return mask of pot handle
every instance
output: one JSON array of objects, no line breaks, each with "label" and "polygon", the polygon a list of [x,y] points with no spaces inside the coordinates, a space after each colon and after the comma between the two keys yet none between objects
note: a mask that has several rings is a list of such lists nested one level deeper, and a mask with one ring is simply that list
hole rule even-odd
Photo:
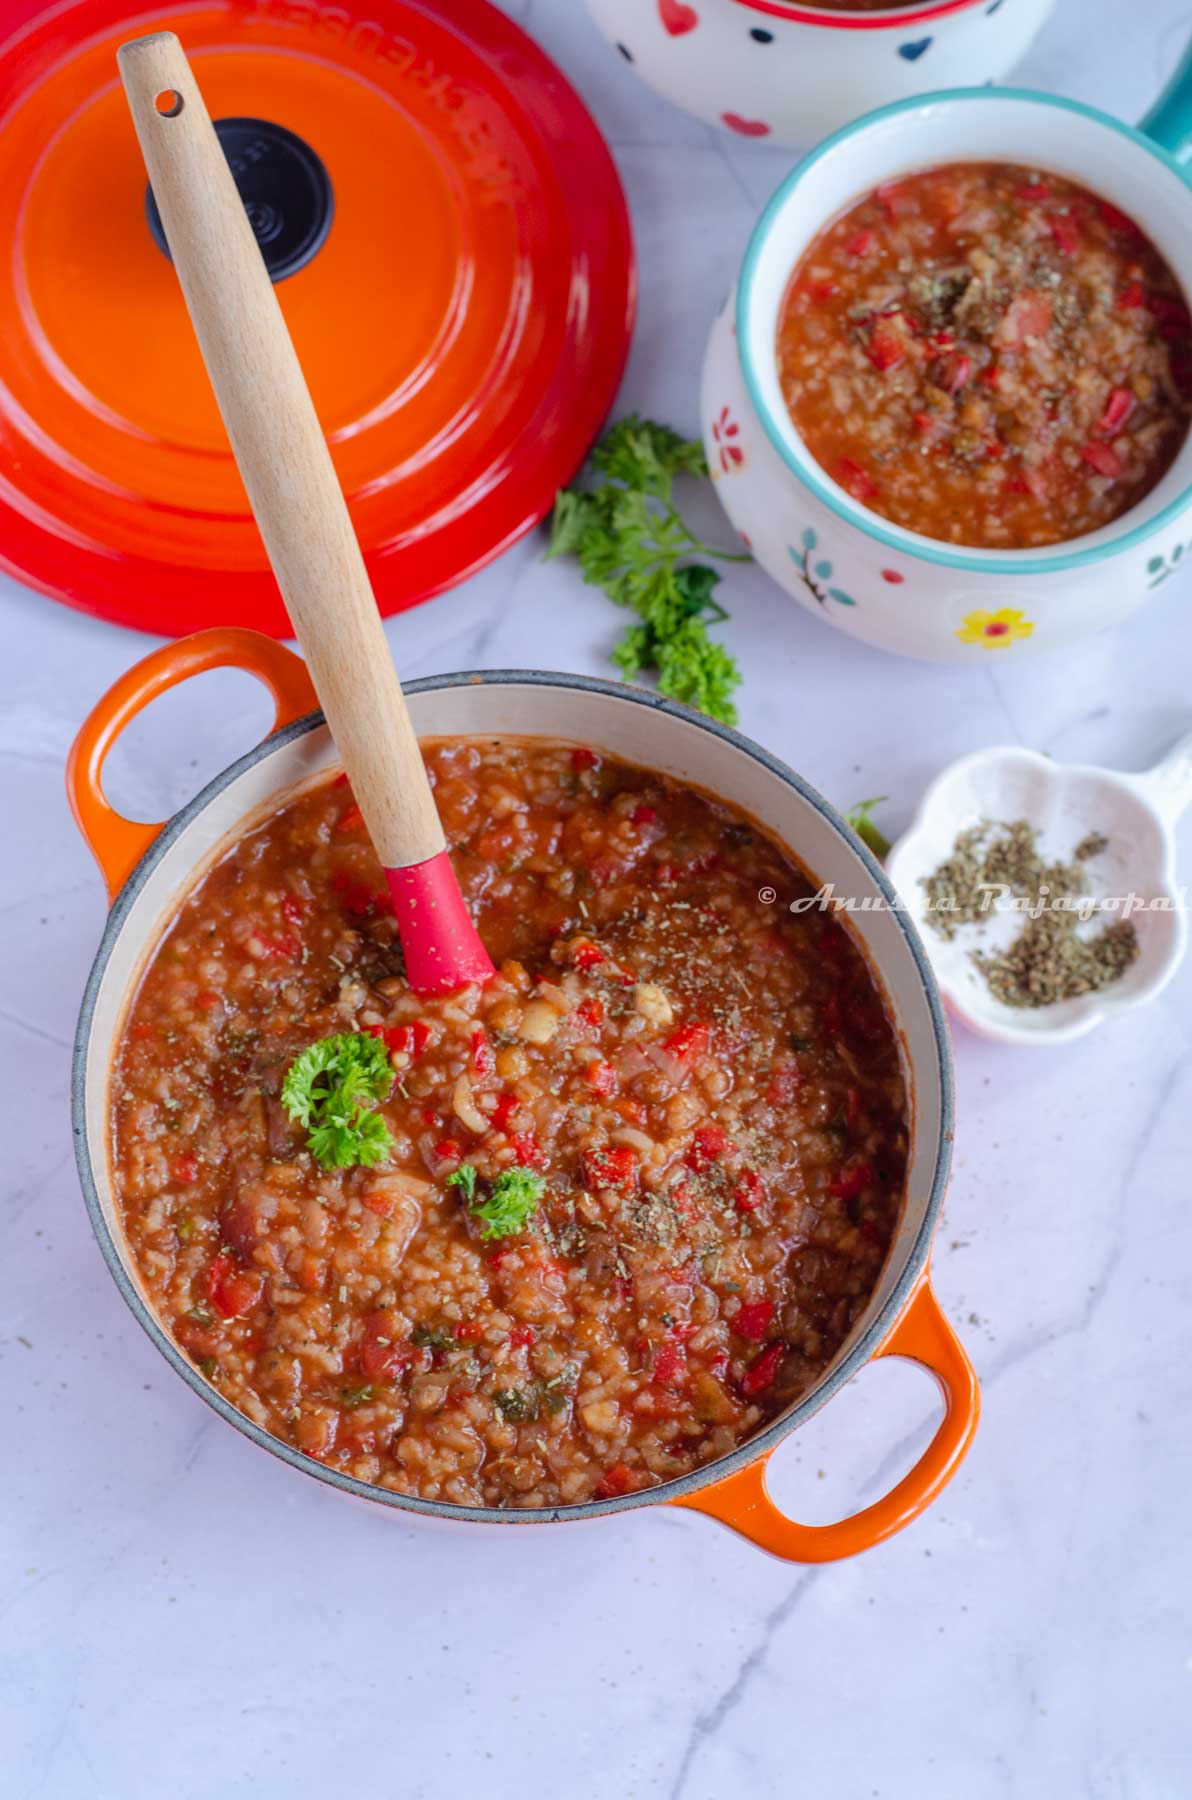
[{"label": "pot handle", "polygon": [[1169,152],[1185,169],[1192,160],[1192,44],[1190,44],[1166,87],[1141,121],[1139,128]]},{"label": "pot handle", "polygon": [[764,1479],[768,1457],[759,1458],[723,1481],[671,1503],[708,1514],[775,1556],[798,1563],[821,1563],[837,1560],[870,1548],[904,1528],[933,1502],[959,1467],[971,1443],[979,1415],[979,1387],[968,1356],[943,1313],[926,1273],[876,1357],[900,1356],[921,1364],[935,1376],[945,1397],[945,1415],[935,1435],[919,1461],[887,1495],[852,1516],[825,1526],[808,1526],[788,1519],[772,1501]]},{"label": "pot handle", "polygon": [[101,783],[106,756],[124,727],[154,699],[190,676],[220,667],[235,666],[257,677],[270,690],[276,709],[273,731],[316,709],[318,702],[304,662],[274,639],[242,627],[208,629],[162,646],[129,669],[97,703],[79,731],[68,758],[66,776],[68,796],[75,819],[104,877],[112,901],[139,860],[163,829],[164,822],[153,824],[127,820],[108,803]]}]

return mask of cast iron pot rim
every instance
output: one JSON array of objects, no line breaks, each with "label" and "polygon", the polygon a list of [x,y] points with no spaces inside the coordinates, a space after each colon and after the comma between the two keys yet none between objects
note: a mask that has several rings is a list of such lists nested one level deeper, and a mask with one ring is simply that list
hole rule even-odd
[{"label": "cast iron pot rim", "polygon": [[646,707],[717,736],[790,786],[843,837],[890,905],[918,971],[928,1004],[940,1067],[941,1122],[930,1194],[908,1259],[886,1303],[840,1365],[801,1402],[727,1455],[683,1476],[630,1495],[566,1506],[529,1509],[464,1506],[401,1494],[334,1470],[285,1443],[241,1413],[185,1358],[137,1291],[104,1216],[92,1171],[85,1103],[88,1046],[97,997],[110,957],[136,899],[161,857],[218,795],[258,761],[326,724],[318,710],[270,734],[214,778],[167,822],[131,873],[111,907],[85,990],[74,1042],[71,1086],[72,1126],[77,1167],[91,1224],[117,1288],[151,1341],[190,1388],[225,1421],[257,1445],[303,1473],[357,1497],[404,1511],[454,1521],[509,1525],[568,1523],[676,1500],[721,1482],[770,1452],[833,1397],[870,1360],[904,1308],[927,1263],[948,1180],[954,1123],[954,1084],[949,1041],[940,994],[919,934],[876,859],[848,827],[839,812],[787,765],[736,730],[649,691],[583,675],[516,669],[464,672],[420,678],[403,684],[410,695],[472,685],[525,686],[580,690],[630,705]]}]

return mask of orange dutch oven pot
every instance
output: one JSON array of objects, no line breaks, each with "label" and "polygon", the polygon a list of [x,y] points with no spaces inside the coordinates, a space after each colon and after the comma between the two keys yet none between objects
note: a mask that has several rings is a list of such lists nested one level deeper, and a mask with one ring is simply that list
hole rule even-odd
[{"label": "orange dutch oven pot", "polygon": [[[142,968],[183,894],[238,833],[339,764],[302,661],[275,641],[240,628],[209,630],[156,650],[122,677],[94,709],[75,741],[67,771],[74,815],[104,874],[112,905],[87,987],[76,1036],[72,1099],[77,1160],[92,1224],[120,1292],[162,1354],[197,1394],[254,1443],[332,1487],[403,1512],[462,1522],[523,1526],[593,1519],[634,1508],[669,1504],[708,1514],[779,1558],[806,1563],[831,1561],[871,1547],[903,1528],[932,1502],[957,1470],[975,1431],[980,1397],[974,1371],[929,1284],[929,1253],[949,1173],[953,1122],[952,1062],[941,1003],[921,942],[875,860],[824,799],[790,769],[738,733],[647,692],[579,676],[520,671],[449,675],[412,682],[406,689],[415,726],[422,737],[507,734],[573,741],[693,784],[752,817],[822,882],[861,903],[849,922],[881,982],[899,1032],[913,1102],[907,1187],[901,1220],[876,1290],[835,1359],[809,1393],[735,1452],[681,1478],[632,1495],[574,1506],[528,1511],[446,1505],[380,1489],[324,1465],[264,1431],[228,1403],[167,1335],[148,1303],[125,1240],[111,1180],[108,1138],[109,1084],[124,1017]],[[785,1517],[767,1492],[766,1469],[770,1454],[873,1357],[905,1357],[933,1373],[944,1398],[943,1420],[918,1462],[884,1498],[835,1524],[808,1526]],[[222,666],[243,667],[267,685],[277,708],[271,735],[217,777],[170,821],[155,826],[123,819],[105,799],[101,778],[106,755],[123,728],[152,700],[190,675]]]}]

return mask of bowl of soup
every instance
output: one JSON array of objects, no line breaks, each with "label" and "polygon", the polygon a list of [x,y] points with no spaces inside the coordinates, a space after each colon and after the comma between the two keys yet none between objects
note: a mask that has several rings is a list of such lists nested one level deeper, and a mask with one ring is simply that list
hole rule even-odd
[{"label": "bowl of soup", "polygon": [[[808,784],[744,737],[652,696],[577,677],[519,672],[442,677],[411,684],[410,702],[459,877],[498,972],[488,985],[430,999],[409,989],[380,870],[301,665],[287,650],[249,633],[213,632],[154,653],[95,709],[71,758],[71,800],[114,898],[79,1020],[73,1093],[78,1164],[93,1226],[120,1291],[169,1364],[228,1423],[299,1471],[388,1508],[473,1525],[580,1521],[629,1507],[671,1503],[708,1512],[790,1560],[823,1561],[875,1543],[922,1511],[959,1465],[977,1420],[977,1384],[927,1281],[927,1257],[949,1170],[953,1085],[940,1001],[921,944],[876,864]],[[804,1526],[780,1513],[764,1488],[767,1456],[873,1355],[909,1356],[936,1375],[945,1415],[927,1452],[889,1496],[835,1526]],[[121,821],[102,795],[102,759],[124,722],[174,679],[224,661],[251,668],[278,696],[278,728],[163,827]],[[292,1105],[295,1083],[346,1047],[370,1072],[372,1153],[346,1157]]]},{"label": "bowl of soup", "polygon": [[710,467],[724,508],[769,573],[816,616],[871,644],[931,660],[961,661],[1055,647],[1122,620],[1164,582],[1192,542],[1192,249],[1192,199],[1180,167],[1158,142],[1072,101],[1006,90],[942,94],[884,109],[826,142],[785,180],[754,230],[737,288],[714,325],[703,372],[702,415]]}]

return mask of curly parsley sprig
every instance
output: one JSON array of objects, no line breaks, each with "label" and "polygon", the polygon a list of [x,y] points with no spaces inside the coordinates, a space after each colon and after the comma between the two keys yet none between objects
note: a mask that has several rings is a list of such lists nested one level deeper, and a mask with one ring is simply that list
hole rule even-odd
[{"label": "curly parsley sprig", "polygon": [[384,1042],[370,1035],[353,1033],[333,1036],[311,1043],[292,1063],[282,1084],[281,1101],[291,1120],[308,1128],[307,1149],[325,1169],[381,1164],[393,1151],[393,1138],[374,1105],[388,1096],[393,1084],[393,1071]]},{"label": "curly parsley sprig", "polygon": [[447,1185],[461,1188],[471,1214],[483,1227],[481,1235],[486,1240],[505,1237],[523,1229],[534,1212],[545,1191],[545,1181],[541,1175],[525,1167],[515,1166],[502,1171],[489,1185],[487,1197],[478,1197],[478,1174],[473,1164],[465,1163],[447,1177]]},{"label": "curly parsley sprig", "polygon": [[885,803],[888,797],[883,795],[860,801],[845,813],[846,822],[880,861],[887,856],[891,848],[891,842],[873,818],[874,808]]},{"label": "curly parsley sprig", "polygon": [[708,564],[686,560],[703,554],[728,562],[750,561],[747,555],[716,550],[696,536],[681,517],[672,495],[676,475],[708,476],[702,442],[685,439],[668,427],[632,414],[611,427],[592,450],[591,463],[601,480],[588,487],[570,487],[557,494],[548,556],[576,555],[586,582],[600,587],[615,603],[638,613],[641,622],[627,628],[611,655],[627,680],[648,669],[657,672],[659,691],[731,724],[738,718],[732,696],[742,680],[735,658],[708,636],[707,625],[729,617],[713,593],[722,576]]}]

